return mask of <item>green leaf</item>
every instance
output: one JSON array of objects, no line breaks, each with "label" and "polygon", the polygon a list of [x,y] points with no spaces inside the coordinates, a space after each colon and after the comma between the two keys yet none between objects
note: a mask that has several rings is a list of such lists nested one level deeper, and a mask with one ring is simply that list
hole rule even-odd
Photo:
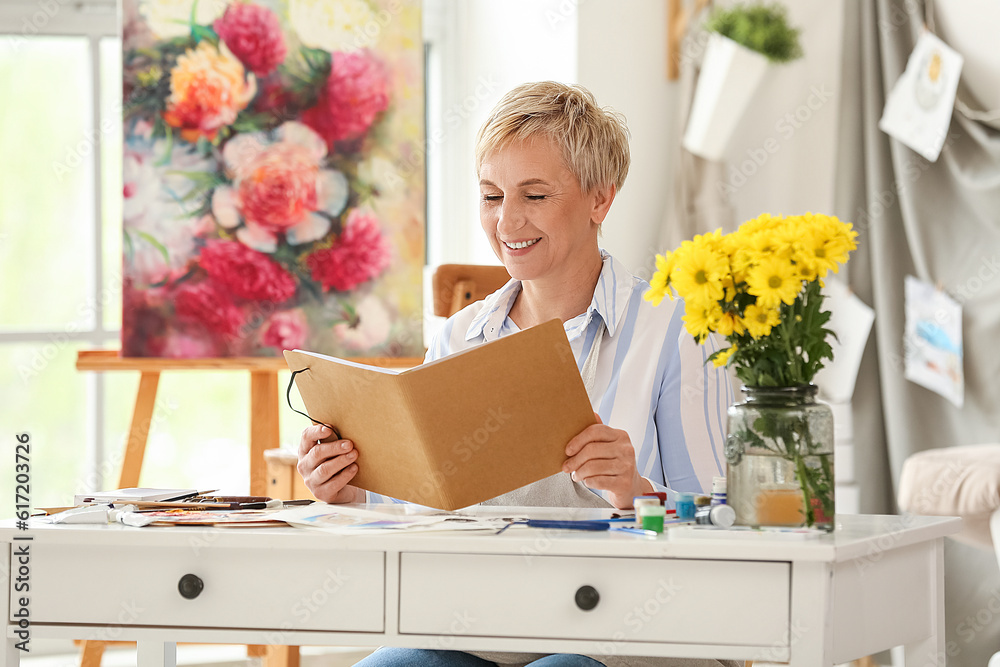
[{"label": "green leaf", "polygon": [[191,35],[196,44],[204,40],[217,47],[219,43],[220,39],[218,35],[211,26],[193,25],[192,24]]},{"label": "green leaf", "polygon": [[123,244],[124,254],[126,261],[131,262],[134,255],[134,250],[132,238],[127,229],[123,229]]},{"label": "green leaf", "polygon": [[163,157],[154,163],[155,166],[164,166],[169,164],[172,156],[173,140],[173,131],[171,127],[165,125],[165,132],[166,144]]},{"label": "green leaf", "polygon": [[159,252],[165,262],[169,262],[169,252],[165,246],[151,235],[144,231],[136,230],[136,234],[137,236],[151,245]]},{"label": "green leaf", "polygon": [[165,172],[170,175],[177,175],[184,176],[188,178],[199,186],[202,186],[207,188],[216,186],[227,182],[226,178],[215,172],[193,171],[185,170],[169,170]]},{"label": "green leaf", "polygon": [[738,4],[728,8],[715,10],[706,23],[706,29],[716,32],[750,49],[762,54],[773,62],[787,62],[803,56],[799,36],[800,30],[789,25],[785,8],[778,4],[766,5],[758,4],[752,5]]}]

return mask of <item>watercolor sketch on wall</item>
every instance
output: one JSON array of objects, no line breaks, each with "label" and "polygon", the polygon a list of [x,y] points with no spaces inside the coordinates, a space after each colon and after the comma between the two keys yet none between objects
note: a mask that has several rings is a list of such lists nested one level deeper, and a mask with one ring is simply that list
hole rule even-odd
[{"label": "watercolor sketch on wall", "polygon": [[423,356],[421,286],[424,258],[424,100],[420,9],[418,0],[125,0],[123,4],[123,355],[179,358],[280,355],[283,349],[303,348],[337,356]]}]

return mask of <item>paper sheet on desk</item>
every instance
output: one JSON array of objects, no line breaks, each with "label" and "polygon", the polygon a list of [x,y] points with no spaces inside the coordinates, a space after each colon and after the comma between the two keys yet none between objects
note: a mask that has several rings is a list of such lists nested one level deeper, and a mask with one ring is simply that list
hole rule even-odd
[{"label": "paper sheet on desk", "polygon": [[486,530],[495,531],[506,525],[507,521],[500,518],[477,517],[422,508],[416,508],[411,505],[386,505],[385,509],[373,510],[350,506],[315,503],[309,506],[287,509],[271,516],[294,526],[314,528],[330,532],[345,534],[409,531],[416,532]]},{"label": "paper sheet on desk", "polygon": [[250,510],[216,511],[174,509],[172,510],[146,511],[128,511],[119,513],[115,519],[120,523],[133,527],[179,525],[223,526],[230,527],[235,526],[246,527],[255,526],[280,525],[280,520],[275,520],[276,510]]}]

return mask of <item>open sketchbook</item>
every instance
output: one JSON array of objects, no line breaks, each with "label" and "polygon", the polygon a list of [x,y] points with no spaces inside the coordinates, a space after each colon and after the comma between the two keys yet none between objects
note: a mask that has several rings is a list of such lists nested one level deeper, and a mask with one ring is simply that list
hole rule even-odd
[{"label": "open sketchbook", "polygon": [[596,420],[561,321],[555,320],[413,369],[398,372],[299,350],[284,352],[290,370],[310,369],[295,376],[295,381],[310,418],[335,427],[342,437],[353,441],[358,451],[359,472],[351,483],[366,490],[431,507],[450,510],[478,503],[559,472],[565,459],[564,448],[570,439]]}]

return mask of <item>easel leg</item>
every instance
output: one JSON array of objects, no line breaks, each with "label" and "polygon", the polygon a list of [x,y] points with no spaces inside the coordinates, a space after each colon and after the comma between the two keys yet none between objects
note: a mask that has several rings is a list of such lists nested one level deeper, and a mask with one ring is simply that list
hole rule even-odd
[{"label": "easel leg", "polygon": [[159,376],[159,371],[142,371],[127,442],[124,454],[122,468],[119,483],[119,488],[131,488],[138,487],[142,462],[149,433],[152,416],[155,405]]},{"label": "easel leg", "polygon": [[250,494],[263,496],[267,494],[267,473],[263,450],[280,447],[279,422],[279,395],[276,370],[264,370],[262,371],[251,371],[251,407],[250,460]]},{"label": "easel leg", "polygon": [[100,641],[88,640],[84,640],[81,645],[80,662],[80,667],[100,667],[105,647],[105,643]]},{"label": "easel leg", "polygon": [[266,667],[300,667],[300,654],[298,646],[272,646],[267,647]]}]

